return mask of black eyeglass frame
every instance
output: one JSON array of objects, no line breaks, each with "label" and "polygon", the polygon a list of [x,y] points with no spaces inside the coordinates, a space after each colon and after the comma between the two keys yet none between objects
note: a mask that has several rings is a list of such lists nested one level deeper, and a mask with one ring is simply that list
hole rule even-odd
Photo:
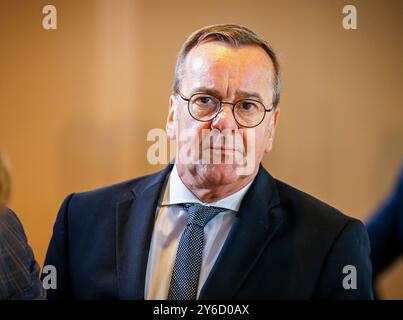
[{"label": "black eyeglass frame", "polygon": [[[261,101],[254,99],[241,99],[237,101],[234,103],[222,101],[220,100],[216,97],[206,93],[202,92],[197,92],[193,94],[188,98],[187,98],[178,90],[177,92],[180,97],[185,101],[187,102],[188,107],[188,111],[192,118],[198,121],[203,122],[207,122],[211,121],[221,112],[223,104],[227,104],[232,105],[232,110],[233,116],[238,125],[242,127],[249,128],[254,128],[261,124],[263,121],[267,112],[269,112],[273,111],[274,107],[272,104],[270,109],[266,109],[266,107]],[[253,101],[259,103],[263,106],[265,111],[261,120],[259,123],[253,126],[246,126],[238,122],[237,118],[234,111],[235,107],[239,102],[243,101],[246,100]],[[200,95],[202,94],[212,97],[219,101],[220,105],[220,107],[218,110],[211,119],[206,120],[202,120],[195,118],[190,110],[190,102],[192,98],[196,95]]]}]

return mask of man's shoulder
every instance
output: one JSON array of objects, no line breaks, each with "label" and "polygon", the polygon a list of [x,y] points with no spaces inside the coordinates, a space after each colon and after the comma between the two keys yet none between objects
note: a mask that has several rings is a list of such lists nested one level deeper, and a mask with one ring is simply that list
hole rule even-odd
[{"label": "man's shoulder", "polygon": [[369,243],[367,231],[363,223],[358,219],[349,216],[328,204],[316,198],[281,181],[276,181],[279,197],[284,219],[283,230],[291,239],[290,242],[298,246],[298,251],[304,254],[305,263],[309,264],[309,260],[314,267],[319,259],[323,259],[328,256],[330,252],[337,252],[337,254],[331,256],[331,263],[345,262],[357,256],[364,255],[368,258],[369,252]]},{"label": "man's shoulder", "polygon": [[133,197],[133,195],[140,190],[141,190],[154,182],[161,172],[155,172],[128,180],[97,188],[87,191],[76,193],[73,194],[75,199],[92,201],[103,200],[111,202],[121,202]]},{"label": "man's shoulder", "polygon": [[[166,175],[166,171],[170,168],[165,168],[164,170],[137,177],[132,179],[87,191],[70,194],[64,201],[63,206],[72,207],[81,211],[84,209],[89,209],[106,208],[111,205],[113,206],[118,203],[126,201],[133,198],[136,194],[157,183],[161,183]],[[103,210],[97,210],[98,212]]]},{"label": "man's shoulder", "polygon": [[288,219],[298,223],[299,224],[311,226],[315,228],[325,230],[333,229],[342,230],[349,222],[358,222],[362,224],[359,220],[342,213],[341,211],[317,198],[286,183],[277,179],[275,179],[280,200],[280,204],[285,211]]}]

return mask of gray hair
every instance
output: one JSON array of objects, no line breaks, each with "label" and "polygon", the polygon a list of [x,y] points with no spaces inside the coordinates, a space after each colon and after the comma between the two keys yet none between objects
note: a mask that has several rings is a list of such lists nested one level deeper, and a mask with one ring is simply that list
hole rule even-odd
[{"label": "gray hair", "polygon": [[246,27],[234,24],[217,24],[215,25],[207,26],[193,32],[187,39],[182,46],[177,58],[174,77],[173,92],[177,94],[179,91],[180,83],[183,73],[183,67],[184,61],[191,49],[208,40],[213,40],[225,43],[235,48],[245,45],[254,45],[262,48],[269,56],[274,66],[274,88],[273,105],[274,109],[278,105],[280,98],[281,84],[280,69],[278,61],[275,53],[268,42]]}]

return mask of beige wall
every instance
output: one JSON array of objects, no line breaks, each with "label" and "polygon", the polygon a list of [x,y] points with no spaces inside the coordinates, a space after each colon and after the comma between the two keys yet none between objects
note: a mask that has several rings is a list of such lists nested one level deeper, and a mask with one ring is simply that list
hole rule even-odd
[{"label": "beige wall", "polygon": [[[185,37],[193,30],[207,24],[231,22],[247,25],[269,40],[277,51],[283,68],[284,80],[280,123],[273,152],[265,161],[265,166],[277,177],[331,204],[352,216],[365,220],[386,196],[393,183],[403,157],[402,96],[402,1],[347,1],[358,8],[358,29],[347,31],[342,28],[342,9],[346,1],[235,1],[94,1],[32,1],[0,0],[0,147],[12,164],[13,190],[10,206],[17,212],[23,223],[39,263],[43,262],[56,214],[62,201],[69,193],[86,190],[155,171],[161,167],[148,164],[146,134],[151,128],[164,127],[176,53]],[[399,261],[382,278],[381,289],[385,298],[403,298],[403,262]],[[42,29],[42,7],[49,3],[55,4],[58,11],[58,30],[48,31]]]}]

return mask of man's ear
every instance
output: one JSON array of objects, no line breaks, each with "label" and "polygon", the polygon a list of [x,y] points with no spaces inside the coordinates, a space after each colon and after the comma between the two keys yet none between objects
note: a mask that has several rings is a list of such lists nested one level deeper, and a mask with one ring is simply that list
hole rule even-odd
[{"label": "man's ear", "polygon": [[271,120],[270,119],[269,135],[267,143],[266,142],[265,152],[268,153],[272,150],[274,138],[275,136],[275,132],[278,122],[280,114],[280,109],[278,106],[275,110]]},{"label": "man's ear", "polygon": [[176,103],[175,96],[171,95],[169,99],[169,110],[166,125],[166,131],[168,136],[170,140],[175,140],[176,138],[175,130],[176,122]]}]

